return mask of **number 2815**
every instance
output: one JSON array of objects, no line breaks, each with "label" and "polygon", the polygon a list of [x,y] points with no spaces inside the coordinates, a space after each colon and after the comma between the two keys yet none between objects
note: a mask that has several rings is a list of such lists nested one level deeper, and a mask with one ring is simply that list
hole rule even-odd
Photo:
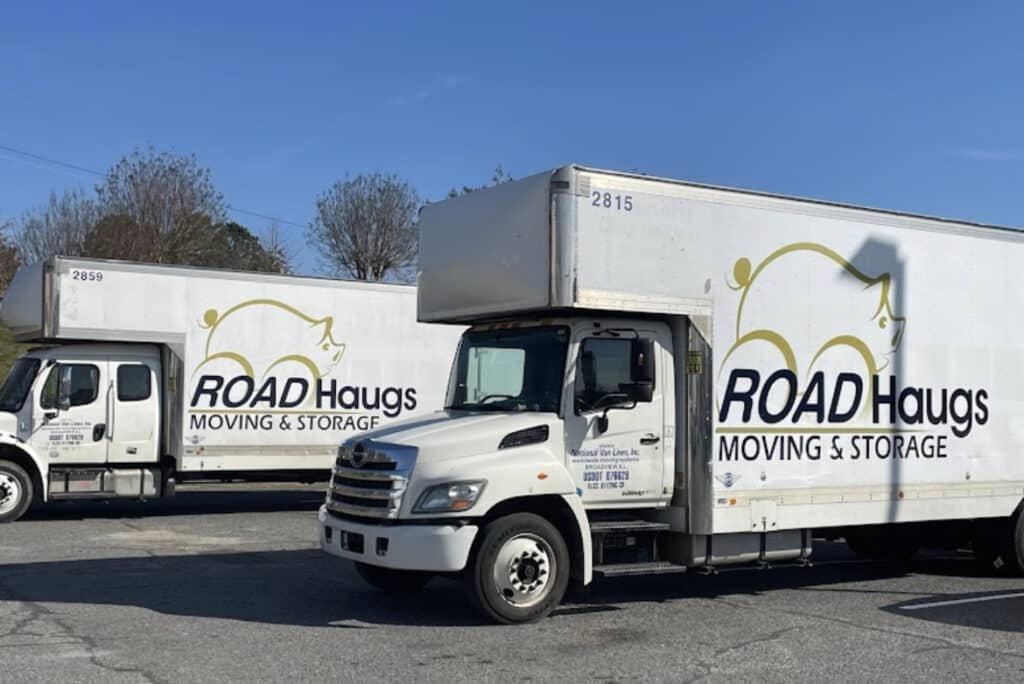
[{"label": "number 2815", "polygon": [[632,211],[633,207],[633,199],[631,195],[613,194],[609,192],[592,191],[591,195],[592,201],[592,206],[607,209],[614,209],[620,211]]}]

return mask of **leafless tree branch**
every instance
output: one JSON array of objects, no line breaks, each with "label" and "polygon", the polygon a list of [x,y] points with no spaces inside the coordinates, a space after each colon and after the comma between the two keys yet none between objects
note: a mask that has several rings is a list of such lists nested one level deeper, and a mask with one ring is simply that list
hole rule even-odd
[{"label": "leafless tree branch", "polygon": [[417,235],[416,218],[420,200],[414,189],[396,176],[375,173],[336,183],[318,197],[315,216],[307,235],[310,242],[320,253],[326,269],[330,274],[362,280],[410,279],[409,268],[415,264],[417,249]]}]

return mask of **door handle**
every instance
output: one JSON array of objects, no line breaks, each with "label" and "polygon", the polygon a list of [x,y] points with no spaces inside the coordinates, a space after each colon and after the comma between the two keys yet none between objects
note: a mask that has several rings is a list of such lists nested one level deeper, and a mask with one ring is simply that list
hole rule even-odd
[{"label": "door handle", "polygon": [[641,445],[650,445],[658,443],[661,438],[652,434],[647,434],[639,440]]},{"label": "door handle", "polygon": [[54,420],[58,417],[58,411],[47,411],[43,413],[43,419],[45,423],[49,421]]},{"label": "door handle", "polygon": [[99,441],[103,439],[106,429],[106,424],[101,423],[94,425],[92,435],[93,441]]}]

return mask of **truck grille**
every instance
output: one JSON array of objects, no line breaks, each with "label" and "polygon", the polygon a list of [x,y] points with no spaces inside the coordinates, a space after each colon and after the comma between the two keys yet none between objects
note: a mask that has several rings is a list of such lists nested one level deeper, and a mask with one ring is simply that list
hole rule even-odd
[{"label": "truck grille", "polygon": [[329,511],[340,516],[387,520],[397,518],[415,460],[416,452],[415,448],[386,444],[376,444],[368,440],[363,440],[350,447],[340,446],[330,482],[326,504]]}]

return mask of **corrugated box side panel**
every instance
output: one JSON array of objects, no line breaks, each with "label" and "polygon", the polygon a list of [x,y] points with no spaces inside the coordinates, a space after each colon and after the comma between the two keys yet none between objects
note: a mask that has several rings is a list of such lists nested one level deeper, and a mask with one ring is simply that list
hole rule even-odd
[{"label": "corrugated box side panel", "polygon": [[542,173],[525,179],[470,193],[461,197],[425,207],[420,220],[421,240],[418,281],[418,316],[421,321],[444,321],[547,308],[551,302],[551,173]]},{"label": "corrugated box side panel", "polygon": [[44,262],[20,268],[0,303],[0,318],[18,340],[35,340],[44,337]]},{"label": "corrugated box side panel", "polygon": [[1024,495],[1024,366],[1019,361],[1024,342],[1024,293],[1014,280],[1024,256],[1024,235],[1017,232],[782,199],[719,193],[710,223],[714,228],[714,324],[715,430],[710,457],[714,465],[714,532],[725,532],[1008,515]]},{"label": "corrugated box side panel", "polygon": [[352,435],[441,408],[461,326],[420,324],[415,320],[416,298],[412,288],[387,287],[366,288],[356,287],[325,288],[310,280],[306,285],[264,279],[260,281],[224,280],[213,286],[197,278],[187,283],[186,354],[178,384],[182,401],[184,454],[180,469],[189,471],[330,468],[338,444]]},{"label": "corrugated box side panel", "polygon": [[575,190],[575,229],[576,259],[575,306],[582,308],[709,316],[711,308],[711,237],[714,228],[711,204],[690,198],[688,187],[659,180],[604,173],[582,169],[578,173]]},{"label": "corrugated box side panel", "polygon": [[66,339],[127,342],[174,343],[183,339],[186,325],[186,279],[189,273],[186,269],[167,268],[91,260],[57,259],[54,274],[55,290],[56,330],[48,331],[57,338]]}]

